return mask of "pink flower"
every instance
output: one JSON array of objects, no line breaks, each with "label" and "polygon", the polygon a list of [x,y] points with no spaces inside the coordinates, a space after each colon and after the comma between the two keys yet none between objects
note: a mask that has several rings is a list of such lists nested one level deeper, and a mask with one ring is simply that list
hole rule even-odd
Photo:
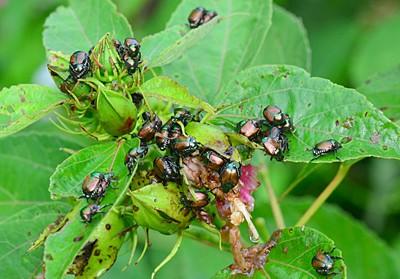
[{"label": "pink flower", "polygon": [[250,165],[246,165],[241,168],[242,172],[239,183],[240,183],[240,194],[239,192],[240,199],[248,208],[249,211],[253,211],[254,207],[254,198],[252,197],[252,193],[259,187],[260,183],[257,179],[257,175],[255,166]]}]

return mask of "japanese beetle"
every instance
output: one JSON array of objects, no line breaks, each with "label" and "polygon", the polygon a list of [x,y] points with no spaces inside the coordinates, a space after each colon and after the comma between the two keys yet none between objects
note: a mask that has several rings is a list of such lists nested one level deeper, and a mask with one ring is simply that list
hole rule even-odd
[{"label": "japanese beetle", "polygon": [[207,23],[208,22],[218,15],[217,12],[213,11],[207,11],[205,15],[203,17],[203,24]]},{"label": "japanese beetle", "polygon": [[157,146],[161,149],[159,150],[164,150],[168,147],[170,143],[169,132],[169,127],[168,125],[164,125],[161,129],[161,131],[155,134],[155,139]]},{"label": "japanese beetle", "polygon": [[117,52],[120,58],[122,59],[126,51],[126,49],[124,45],[122,45],[120,41],[115,39],[114,41],[114,45]]},{"label": "japanese beetle", "polygon": [[260,131],[260,122],[256,120],[244,120],[240,122],[239,122],[237,126],[237,129],[239,133],[250,139],[252,139],[256,137]]},{"label": "japanese beetle", "polygon": [[148,147],[146,144],[142,144],[138,147],[135,147],[130,149],[126,155],[125,160],[125,164],[129,171],[129,174],[132,174],[133,169],[138,160],[145,157],[148,152]]},{"label": "japanese beetle", "polygon": [[70,58],[69,71],[73,79],[77,80],[82,78],[86,76],[90,70],[91,66],[91,64],[89,56],[87,52],[83,51],[77,51],[72,54]]},{"label": "japanese beetle", "polygon": [[162,181],[163,185],[166,185],[168,181],[172,181],[177,183],[180,184],[181,180],[180,169],[175,157],[167,156],[165,157],[159,157],[154,160],[154,172],[155,176],[159,178]]},{"label": "japanese beetle", "polygon": [[189,200],[182,192],[181,195],[181,203],[185,206],[183,207],[193,209],[197,208],[201,208],[207,205],[208,205],[209,201],[208,195],[205,193],[200,191],[196,191],[195,194],[195,200]]},{"label": "japanese beetle", "polygon": [[192,114],[187,110],[182,108],[177,108],[179,109],[175,109],[173,119],[174,119],[181,122],[186,126],[193,118]]},{"label": "japanese beetle", "polygon": [[145,113],[142,114],[142,118],[146,121],[142,126],[138,133],[138,137],[142,140],[147,142],[152,140],[157,132],[160,131],[162,124],[161,120],[159,118],[155,113],[152,118],[149,114],[145,112]]},{"label": "japanese beetle", "polygon": [[279,127],[283,132],[290,131],[294,131],[294,127],[291,119],[289,115],[285,113],[284,115],[283,113],[283,120],[282,124],[278,125],[278,129]]},{"label": "japanese beetle", "polygon": [[140,52],[138,57],[133,58],[127,53],[126,52],[122,58],[122,59],[124,62],[128,72],[130,75],[134,74],[139,67],[139,65],[142,61],[141,62],[141,57]]},{"label": "japanese beetle", "polygon": [[143,95],[141,93],[137,92],[131,94],[132,101],[136,106],[138,108],[142,105],[143,99]]},{"label": "japanese beetle", "polygon": [[267,154],[271,156],[271,161],[274,157],[277,161],[282,161],[284,158],[283,154],[288,150],[288,141],[285,135],[281,133],[280,129],[276,127],[272,127],[267,133],[265,137],[261,140],[264,150]]},{"label": "japanese beetle", "polygon": [[97,200],[105,195],[106,190],[113,180],[114,176],[115,175],[111,172],[109,173],[93,172],[90,175],[86,176],[82,184],[82,188],[83,194],[81,197],[83,197],[87,199]]},{"label": "japanese beetle", "polygon": [[265,118],[271,125],[276,126],[280,125],[284,123],[284,115],[279,107],[273,105],[269,105],[263,109],[263,114]]},{"label": "japanese beetle", "polygon": [[205,16],[207,12],[206,9],[205,9],[201,7],[198,7],[191,11],[188,18],[189,26],[192,29],[196,28],[203,24],[204,20],[204,16]]},{"label": "japanese beetle", "polygon": [[92,220],[93,216],[97,214],[102,212],[101,210],[110,205],[99,206],[101,205],[95,204],[90,204],[80,210],[80,215],[83,223],[90,223]]},{"label": "japanese beetle", "polygon": [[333,271],[334,266],[335,262],[335,259],[341,259],[341,257],[331,256],[330,254],[334,249],[329,253],[324,252],[320,250],[319,250],[313,258],[311,263],[313,268],[315,269],[318,274],[328,276],[337,274],[337,273]]},{"label": "japanese beetle", "polygon": [[214,170],[218,170],[225,164],[226,160],[223,156],[214,151],[210,149],[206,150],[201,154],[204,159],[206,162],[207,167],[208,167]]},{"label": "japanese beetle", "polygon": [[220,175],[220,179],[222,191],[225,193],[227,193],[238,184],[241,174],[241,164],[235,161],[231,161],[224,164],[219,173]]},{"label": "japanese beetle", "polygon": [[171,150],[178,155],[185,157],[190,155],[199,149],[199,144],[193,137],[181,135],[171,141]]},{"label": "japanese beetle", "polygon": [[312,160],[314,160],[325,154],[330,153],[334,153],[336,157],[336,159],[340,160],[341,159],[336,156],[336,153],[342,146],[339,142],[333,139],[330,139],[323,141],[316,144],[312,150],[314,157]]},{"label": "japanese beetle", "polygon": [[126,38],[124,42],[124,44],[128,52],[132,59],[133,58],[137,58],[139,55],[140,57],[140,47],[141,47],[138,41],[134,38]]}]

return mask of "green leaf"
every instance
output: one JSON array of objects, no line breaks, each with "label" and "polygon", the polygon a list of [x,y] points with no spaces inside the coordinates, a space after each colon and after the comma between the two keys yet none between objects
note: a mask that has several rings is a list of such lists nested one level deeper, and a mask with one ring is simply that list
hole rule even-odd
[{"label": "green leaf", "polygon": [[195,45],[207,35],[216,25],[220,23],[222,19],[217,18],[195,29],[191,29],[186,25],[175,25],[160,32],[146,37],[141,42],[142,47],[141,48],[142,55],[148,68],[153,68],[163,66],[172,62],[182,56],[184,52]]},{"label": "green leaf", "polygon": [[311,67],[311,51],[306,31],[301,21],[296,16],[275,4],[273,8],[272,25],[260,51],[256,59],[254,59],[254,65],[271,64],[286,64],[298,66],[310,71]]},{"label": "green leaf", "polygon": [[115,38],[124,39],[133,35],[130,25],[124,16],[116,11],[115,5],[109,0],[89,0],[85,1],[75,0],[70,0],[70,7],[60,7],[48,17],[45,23],[45,29],[43,35],[43,41],[44,45],[47,50],[60,51],[67,54],[70,54],[78,50],[83,50],[87,51],[98,42],[98,40],[108,32]]},{"label": "green leaf", "polygon": [[372,75],[376,73],[387,71],[399,64],[400,64],[400,39],[398,32],[400,28],[400,13],[380,21],[378,21],[379,23],[361,36],[352,51],[352,59],[350,65],[350,73],[353,83],[360,84]]},{"label": "green leaf", "polygon": [[0,92],[0,137],[2,137],[15,133],[36,121],[51,111],[62,105],[67,98],[66,96],[56,89],[38,85],[28,84],[22,84],[7,88],[3,88]]},{"label": "green leaf", "polygon": [[[107,142],[101,143],[87,147],[73,154],[59,165],[57,166],[56,170],[50,178],[50,184],[49,191],[54,199],[72,197],[79,198],[82,194],[82,183],[85,177],[95,171],[104,172],[108,171],[109,168],[115,157],[115,163],[113,171],[117,176],[121,173],[126,172],[126,168],[124,165],[124,159],[128,149],[134,145],[138,145],[138,139],[134,139],[128,143],[124,143],[122,147],[118,151],[118,142]],[[115,156],[116,150],[118,152]]]},{"label": "green leaf", "polygon": [[362,84],[357,90],[366,96],[369,101],[370,101],[378,108],[389,118],[393,121],[399,124],[400,116],[400,78],[399,80],[400,72],[400,67],[397,67],[391,70],[374,76],[369,79]]},{"label": "green leaf", "polygon": [[[45,244],[45,248],[44,257],[46,278],[62,278],[67,273],[73,273],[84,278],[94,278],[105,272],[115,261],[118,251],[122,244],[124,237],[121,233],[125,227],[124,223],[118,214],[112,210],[104,210],[106,213],[103,218],[101,212],[95,216],[91,223],[87,224],[83,223],[80,218],[79,209],[87,203],[81,200],[69,214],[69,222],[58,232],[48,237]],[[107,196],[104,200],[104,204],[110,201]]]},{"label": "green leaf", "polygon": [[[266,265],[266,270],[272,277],[281,278],[311,278],[326,278],[326,276],[319,275],[314,269],[311,264],[312,259],[317,253],[319,251],[327,252],[336,257],[342,257],[341,246],[336,247],[334,241],[324,234],[314,229],[307,227],[284,228],[279,236],[277,246],[273,248],[268,258],[268,262]],[[346,267],[343,260],[337,259],[335,262],[333,271],[338,273],[334,278],[346,278]]]},{"label": "green leaf", "polygon": [[[262,112],[264,107],[269,104],[277,105],[292,118],[296,131],[292,134],[288,135],[290,150],[285,156],[285,160],[295,162],[309,162],[313,157],[311,150],[316,143],[332,138],[343,143],[343,148],[338,151],[338,157],[342,160],[357,159],[370,156],[400,159],[399,135],[400,129],[388,119],[359,93],[355,90],[342,87],[324,79],[312,77],[305,71],[294,66],[278,66],[273,65],[255,67],[244,71],[225,87],[221,94],[217,96],[221,103],[229,100],[228,104],[219,111],[215,117],[223,117],[237,121],[250,118],[262,118]],[[335,156],[327,155],[312,162],[327,162],[335,160]]]},{"label": "green leaf", "polygon": [[[202,2],[202,6],[210,10],[215,10],[223,21],[210,32],[207,37],[185,53],[181,59],[163,68],[165,74],[172,77],[185,86],[189,88],[190,92],[196,96],[205,100],[211,104],[216,103],[215,93],[219,91],[222,86],[244,68],[252,63],[259,51],[266,37],[271,24],[272,8],[272,1],[267,0],[239,1],[227,0],[221,1],[207,0]],[[188,15],[194,8],[198,6],[198,1],[192,0],[183,0],[166,26],[171,26],[186,23]]]},{"label": "green leaf", "polygon": [[191,108],[201,108],[207,112],[214,113],[214,108],[207,103],[195,97],[190,94],[187,88],[181,85],[175,81],[164,76],[159,76],[151,79],[144,83],[140,88],[141,92],[147,97],[152,98],[159,100],[169,101],[175,104]]},{"label": "green leaf", "polygon": [[[139,146],[140,141],[136,138],[128,142],[98,144],[82,150],[69,158],[60,165],[51,179],[51,193],[59,197],[79,196],[81,191],[81,184],[84,177],[94,170],[105,171],[110,167],[111,161],[115,162],[112,170],[118,181],[112,184],[117,188],[109,188],[100,205],[107,206],[102,210],[105,214],[96,214],[90,223],[83,223],[80,216],[80,210],[88,204],[85,200],[81,200],[70,213],[69,222],[58,232],[48,237],[45,246],[44,260],[46,267],[46,278],[59,278],[68,273],[72,272],[86,278],[92,278],[100,275],[112,266],[116,258],[119,249],[122,244],[124,237],[123,231],[125,227],[124,223],[115,207],[124,199],[134,173],[128,177],[128,171],[124,164],[124,157],[128,148]],[[78,255],[87,255],[81,257]]]},{"label": "green leaf", "polygon": [[42,249],[38,249],[31,253],[27,253],[28,248],[46,226],[69,209],[69,204],[50,201],[49,194],[47,188],[49,177],[54,170],[57,164],[68,156],[65,152],[60,151],[60,148],[76,149],[81,148],[83,144],[80,138],[63,134],[53,126],[39,122],[19,133],[0,139],[0,166],[1,172],[0,195],[0,233],[1,237],[0,246],[1,263],[0,268],[0,274],[6,274],[8,278],[32,278],[35,272],[40,272]]},{"label": "green leaf", "polygon": [[[400,271],[394,251],[374,233],[363,224],[358,221],[336,206],[324,204],[312,218],[308,225],[324,233],[334,240],[338,248],[342,251],[344,260],[347,267],[348,278],[363,278],[368,279],[383,278],[381,279],[397,278]],[[283,213],[287,225],[295,224],[302,214],[306,211],[313,201],[308,198],[286,198],[281,205]],[[271,211],[265,209],[270,207],[260,201],[257,205],[253,217],[263,217],[267,222],[269,229],[274,229],[273,219]]]},{"label": "green leaf", "polygon": [[[319,275],[314,269],[311,264],[313,257],[320,251],[329,253],[333,256],[342,257],[342,253],[339,249],[335,249],[334,241],[324,234],[314,229],[307,227],[294,227],[290,228],[286,228],[280,231],[274,233],[273,238],[277,240],[277,245],[270,252],[265,268],[266,273],[272,278],[326,278],[326,276]],[[337,259],[335,262],[333,271],[337,272],[335,278],[346,278],[346,267],[343,260]],[[231,275],[228,268],[216,274],[213,278],[218,279],[230,278],[232,279],[245,278],[249,277],[238,275]],[[261,272],[257,272],[252,278],[265,278]]]}]

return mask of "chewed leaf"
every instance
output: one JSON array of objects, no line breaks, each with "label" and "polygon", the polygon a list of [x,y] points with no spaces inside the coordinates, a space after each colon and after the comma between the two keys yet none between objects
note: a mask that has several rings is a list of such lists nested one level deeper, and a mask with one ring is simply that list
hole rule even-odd
[{"label": "chewed leaf", "polygon": [[7,88],[3,88],[0,92],[0,137],[2,137],[15,133],[36,121],[51,111],[62,105],[67,98],[67,96],[61,93],[59,90],[43,86],[30,84],[22,84]]},{"label": "chewed leaf", "polygon": [[197,44],[201,40],[218,24],[224,19],[222,18],[215,18],[215,19],[206,24],[195,29],[191,29],[186,25],[175,25],[160,32],[146,37],[141,42],[142,48],[141,46],[142,55],[147,62],[146,65],[149,68],[159,67],[170,63],[182,56],[186,50]]},{"label": "chewed leaf", "polygon": [[[87,223],[83,223],[79,212],[89,204],[86,200],[80,200],[69,214],[70,218],[61,230],[49,236],[46,241],[44,258],[46,269],[46,278],[59,278],[69,273],[88,278],[99,276],[111,267],[123,242],[125,224],[115,207],[124,199],[136,169],[129,176],[127,169],[124,165],[124,157],[127,148],[139,146],[139,140],[135,139],[124,143],[122,147],[118,147],[117,143],[101,144],[89,147],[73,155],[60,165],[51,179],[53,184],[52,193],[60,197],[76,197],[81,191],[80,184],[87,173],[99,168],[102,172],[114,159],[114,169],[115,179],[113,186],[109,188],[99,204],[102,208],[100,212],[92,215],[92,220]],[[107,150],[100,155],[94,155],[103,148]],[[62,172],[69,178],[62,180]]]},{"label": "chewed leaf", "polygon": [[108,0],[89,0],[85,1],[73,0],[69,0],[69,7],[60,7],[48,17],[45,23],[45,29],[43,35],[43,41],[44,45],[47,50],[60,51],[67,54],[71,54],[75,51],[80,50],[89,51],[90,48],[95,45],[102,36],[108,32],[114,37],[121,39],[132,36],[132,31],[128,22],[124,16],[116,11],[115,4]]},{"label": "chewed leaf", "polygon": [[142,85],[140,89],[143,94],[147,97],[151,98],[155,98],[159,100],[169,101],[175,104],[192,108],[201,108],[206,111],[213,113],[214,109],[211,105],[191,95],[190,94],[187,88],[181,85],[175,81],[167,77],[163,76],[159,76],[149,80]]},{"label": "chewed leaf", "polygon": [[[269,104],[278,106],[292,118],[295,128],[295,133],[288,134],[290,150],[285,154],[285,160],[295,162],[309,162],[313,157],[311,150],[316,143],[329,139],[334,139],[342,143],[343,148],[338,151],[337,156],[342,160],[357,159],[370,156],[400,159],[400,150],[399,143],[400,128],[390,121],[363,96],[355,90],[342,87],[324,79],[312,77],[305,71],[294,66],[276,65],[255,67],[242,72],[217,95],[221,105],[225,103],[215,117],[229,118],[230,120],[238,122],[242,119],[255,118],[263,118],[262,112],[264,107]],[[312,162],[326,162],[337,160],[334,155],[327,154]]]}]

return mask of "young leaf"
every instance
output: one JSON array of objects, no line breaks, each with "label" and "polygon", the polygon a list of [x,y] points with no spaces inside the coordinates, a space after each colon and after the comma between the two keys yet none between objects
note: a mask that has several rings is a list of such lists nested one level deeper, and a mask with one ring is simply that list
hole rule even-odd
[{"label": "young leaf", "polygon": [[254,65],[271,64],[286,64],[298,66],[310,71],[311,69],[311,51],[306,31],[300,19],[291,13],[275,4],[273,8],[272,25],[260,51],[256,59],[254,59]]},{"label": "young leaf", "polygon": [[0,92],[0,137],[2,137],[15,133],[31,124],[58,107],[67,99],[66,95],[62,94],[59,90],[43,86],[30,84],[22,84],[7,88],[3,88]]},{"label": "young leaf", "polygon": [[[336,206],[324,204],[309,222],[308,226],[312,227],[324,233],[334,240],[338,248],[342,251],[344,260],[347,267],[348,278],[363,278],[367,279],[384,278],[397,278],[400,271],[394,251],[374,233],[363,224],[358,221]],[[310,198],[286,198],[282,204],[282,210],[287,224],[295,224],[303,212],[305,212],[312,202]],[[274,229],[275,225],[273,221],[272,213],[266,208],[271,208],[264,203],[261,202],[256,205],[254,216],[259,216],[265,218],[269,229]]]},{"label": "young leaf", "polygon": [[400,125],[400,78],[399,80],[400,72],[400,66],[384,73],[379,74],[372,77],[363,83],[357,90],[366,96],[369,101],[370,101],[386,115],[390,119]]},{"label": "young leaf", "polygon": [[151,98],[155,98],[159,100],[170,101],[175,104],[192,108],[201,108],[207,112],[214,113],[214,109],[211,105],[191,95],[190,94],[187,88],[181,85],[175,81],[164,76],[159,76],[151,79],[144,83],[140,88],[142,93],[147,97]]},{"label": "young leaf", "polygon": [[379,23],[360,36],[356,45],[352,50],[352,59],[350,62],[350,73],[353,83],[359,85],[373,74],[389,70],[399,64],[400,60],[400,55],[399,51],[400,45],[400,39],[398,35],[398,31],[400,27],[400,12],[392,16],[387,16],[384,20],[376,21]]},{"label": "young leaf", "polygon": [[195,29],[191,29],[186,25],[175,25],[160,32],[146,37],[141,41],[141,51],[148,68],[153,68],[163,66],[172,62],[184,54],[184,52],[194,46],[208,34],[215,26],[221,22],[222,18],[217,18]]},{"label": "young leaf", "polygon": [[19,133],[0,139],[0,163],[1,175],[0,198],[0,233],[2,240],[0,244],[1,263],[0,268],[0,274],[5,274],[10,278],[31,278],[40,271],[42,249],[38,249],[30,253],[26,252],[29,247],[38,237],[41,231],[49,224],[55,221],[59,216],[64,214],[70,207],[67,203],[50,201],[49,194],[47,188],[49,177],[59,163],[68,156],[65,152],[60,151],[60,148],[77,149],[81,148],[83,144],[78,137],[73,137],[63,134],[49,123],[45,124],[39,122]]},{"label": "young leaf", "polygon": [[[399,135],[400,129],[388,119],[359,93],[355,90],[342,87],[324,79],[312,77],[305,71],[294,66],[280,66],[273,65],[255,67],[242,72],[217,95],[221,105],[228,100],[230,101],[213,117],[224,117],[237,121],[250,118],[263,118],[262,113],[265,106],[270,104],[277,105],[292,118],[295,128],[295,132],[288,135],[290,149],[285,156],[285,160],[295,162],[309,162],[313,157],[311,150],[316,143],[329,139],[335,139],[343,144],[343,148],[338,151],[337,156],[342,160],[357,159],[370,156],[400,159]],[[326,162],[337,160],[334,155],[326,155],[312,162]]]},{"label": "young leaf", "polygon": [[[124,165],[124,159],[128,149],[134,145],[138,145],[138,139],[135,139],[127,143],[121,143],[124,145],[118,150],[119,142],[107,142],[101,143],[87,147],[72,155],[56,167],[56,170],[50,178],[50,182],[49,191],[54,199],[72,197],[79,198],[82,194],[82,183],[86,176],[95,171],[103,172],[107,172],[115,156],[115,163],[112,171],[117,175],[126,171],[126,167]],[[115,155],[116,151],[119,153]]]},{"label": "young leaf", "polygon": [[[172,77],[189,88],[190,92],[196,96],[203,99],[212,104],[218,102],[215,98],[215,93],[228,81],[240,71],[251,63],[258,53],[266,37],[271,24],[272,8],[272,1],[268,0],[240,1],[227,0],[221,1],[207,0],[202,2],[202,6],[209,10],[215,10],[218,14],[224,20],[211,31],[206,38],[185,53],[181,59],[163,68],[165,74]],[[186,23],[188,16],[193,9],[198,6],[198,1],[192,0],[183,0],[166,26],[172,26]]]},{"label": "young leaf", "polygon": [[48,17],[45,23],[45,29],[43,35],[43,44],[47,50],[60,51],[67,54],[71,54],[75,51],[80,50],[89,51],[90,48],[96,44],[98,40],[108,32],[114,37],[122,40],[133,35],[130,25],[124,16],[116,11],[115,5],[109,0],[89,0],[85,1],[73,0],[69,0],[69,7],[60,7]]}]

